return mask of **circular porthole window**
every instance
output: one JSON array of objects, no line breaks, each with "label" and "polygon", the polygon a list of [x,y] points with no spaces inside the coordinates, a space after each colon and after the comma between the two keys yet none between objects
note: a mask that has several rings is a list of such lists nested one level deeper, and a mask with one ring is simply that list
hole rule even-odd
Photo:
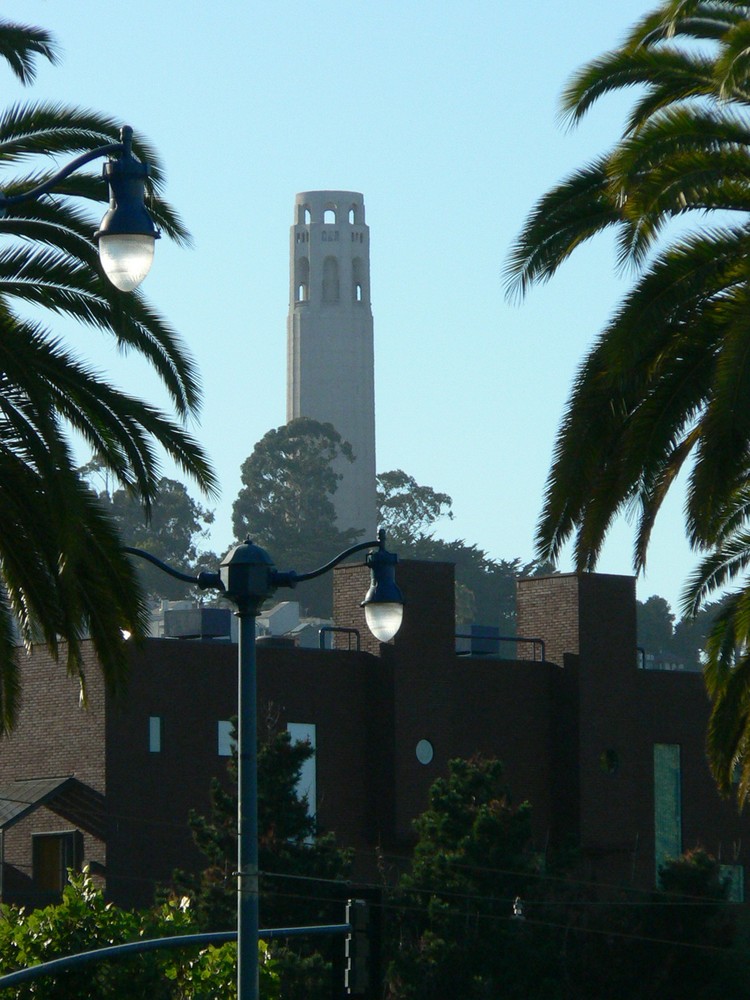
[{"label": "circular porthole window", "polygon": [[416,746],[416,756],[419,763],[423,765],[427,765],[433,760],[434,754],[434,750],[431,742],[425,739],[421,739]]}]

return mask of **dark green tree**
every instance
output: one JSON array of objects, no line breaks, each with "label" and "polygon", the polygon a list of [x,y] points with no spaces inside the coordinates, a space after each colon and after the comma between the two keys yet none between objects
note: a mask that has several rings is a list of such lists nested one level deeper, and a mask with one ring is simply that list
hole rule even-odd
[{"label": "dark green tree", "polygon": [[674,631],[673,648],[684,663],[688,664],[691,669],[702,669],[708,637],[713,629],[716,617],[723,604],[722,600],[707,604],[693,616],[685,616],[676,623]]},{"label": "dark green tree", "polygon": [[442,517],[453,518],[451,497],[444,493],[436,492],[432,487],[419,485],[414,478],[399,469],[378,474],[376,478],[378,513],[378,526],[387,529],[389,541],[395,549],[402,544],[416,544],[421,538],[432,537],[434,526]]},{"label": "dark green tree", "polygon": [[[99,500],[114,520],[124,544],[144,549],[183,573],[196,574],[201,567],[215,568],[219,563],[218,556],[209,552],[199,555],[197,545],[206,535],[214,519],[214,513],[191,497],[184,483],[162,476],[158,483],[158,490],[148,510],[128,490],[121,488],[110,494],[105,491],[99,492]],[[142,589],[152,599],[178,600],[198,593],[188,585],[169,576],[149,564],[139,560],[136,565]]]},{"label": "dark green tree", "polygon": [[722,601],[709,604],[694,615],[677,620],[668,602],[662,597],[653,594],[646,602],[637,601],[637,629],[638,645],[648,653],[663,653],[669,660],[681,664],[686,670],[697,671],[702,669],[705,648],[717,615],[722,606]]},{"label": "dark green tree", "polygon": [[430,792],[428,809],[414,822],[417,839],[412,864],[388,899],[386,915],[387,997],[392,1000],[452,1000],[456,997],[508,1000],[598,1000],[605,996],[626,1000],[702,1000],[712,997],[740,1000],[747,995],[747,949],[738,936],[738,909],[727,902],[728,884],[717,861],[700,848],[667,862],[660,871],[660,889],[648,893],[577,879],[579,857],[575,851],[545,851],[544,860],[532,850],[529,804],[514,808],[509,800],[500,763],[479,759],[450,762],[448,777],[437,779]]},{"label": "dark green tree", "polygon": [[[80,637],[90,635],[109,685],[117,686],[128,664],[120,632],[124,626],[136,635],[144,633],[149,612],[129,560],[121,552],[117,531],[75,467],[71,430],[99,454],[116,482],[126,485],[148,505],[159,481],[154,444],[160,445],[203,489],[212,490],[216,483],[203,451],[182,425],[185,418],[196,415],[201,398],[195,366],[174,332],[138,293],[119,293],[102,275],[92,235],[108,193],[98,171],[81,170],[57,185],[56,194],[7,208],[0,219],[0,236],[8,237],[0,255],[0,621],[0,732],[12,726],[19,694],[16,642],[43,641],[54,656],[63,655],[69,672],[80,675]],[[3,192],[15,195],[53,176],[61,161],[119,139],[119,122],[95,112],[53,104],[14,105],[0,114],[0,164],[25,167],[23,174],[3,179]],[[40,322],[24,319],[16,310],[18,305],[45,309],[51,318],[62,315],[110,335],[124,351],[134,350],[149,362],[169,394],[177,419],[141,399],[124,393],[80,359]],[[55,60],[56,46],[48,32],[0,20],[0,56],[23,83],[33,80],[36,57]],[[188,236],[178,217],[158,196],[164,180],[156,151],[139,139],[133,150],[151,163],[150,211],[166,235],[184,244]],[[85,207],[98,204],[97,218]]]},{"label": "dark green tree", "polygon": [[526,962],[536,948],[535,972],[544,979],[542,954],[519,920],[512,918],[515,899],[525,896],[539,869],[539,859],[531,849],[530,807],[526,803],[517,807],[511,803],[500,762],[477,757],[470,760],[451,760],[447,777],[437,779],[430,790],[428,808],[414,823],[417,840],[410,869],[401,879],[387,915],[387,946],[390,959],[387,976],[387,995],[395,1000],[445,1000],[534,995],[515,991],[520,976],[529,987]]},{"label": "dark green tree", "polygon": [[[339,530],[332,500],[341,477],[334,467],[336,461],[353,461],[354,457],[350,446],[331,425],[306,418],[298,418],[265,434],[242,465],[241,475],[243,486],[233,506],[233,526],[236,538],[242,540],[248,535],[258,544],[267,549],[279,569],[295,569],[301,572],[317,568],[357,541],[359,532],[349,529]],[[332,606],[332,578],[328,575],[300,585],[294,595],[310,613],[330,617]]]},{"label": "dark green tree", "polygon": [[642,899],[630,891],[612,902],[585,891],[569,901],[564,950],[561,955],[561,975],[577,1000],[597,1000],[604,995],[636,999],[659,997],[669,1000],[701,1000],[713,996],[736,1000],[747,996],[747,957],[737,939],[737,909],[727,902],[727,884],[718,861],[699,848],[667,862],[660,870],[659,889]]},{"label": "dark green tree", "polygon": [[398,549],[399,557],[451,562],[455,564],[457,591],[457,622],[462,623],[475,622],[479,624],[498,626],[502,635],[514,635],[516,631],[516,582],[518,578],[555,572],[553,565],[541,561],[524,563],[518,558],[510,560],[495,560],[476,545],[470,545],[462,540],[447,542],[428,536],[424,536],[411,544],[405,541]]},{"label": "dark green tree", "polygon": [[540,555],[552,559],[572,536],[578,569],[593,569],[613,519],[626,509],[636,513],[635,568],[643,568],[655,519],[667,494],[683,468],[687,474],[686,530],[693,547],[708,554],[689,585],[685,607],[694,614],[715,590],[740,575],[742,587],[722,610],[707,648],[706,680],[713,703],[709,750],[719,785],[728,791],[736,762],[745,767],[740,797],[750,790],[750,658],[750,592],[743,577],[750,558],[748,523],[750,431],[750,359],[746,350],[750,270],[748,227],[750,144],[746,110],[750,79],[747,51],[750,9],[734,0],[665,0],[636,24],[620,47],[584,67],[567,86],[562,110],[576,123],[601,96],[630,87],[635,94],[632,110],[616,145],[546,194],[533,209],[508,262],[511,288],[522,295],[532,284],[548,280],[579,244],[608,229],[616,231],[619,263],[633,265],[636,280],[580,367],[558,436],[537,538]]},{"label": "dark green tree", "polygon": [[[297,926],[342,922],[343,901],[348,893],[345,883],[350,867],[350,853],[338,847],[334,834],[319,831],[304,796],[300,797],[297,790],[303,765],[315,753],[308,743],[292,743],[288,733],[276,731],[271,720],[267,737],[258,747],[258,813],[260,888],[260,919],[262,927]],[[207,817],[192,813],[190,823],[196,844],[208,863],[197,880],[177,872],[176,883],[178,893],[186,890],[193,899],[196,918],[205,930],[231,929],[236,925],[237,899],[236,884],[231,874],[237,868],[237,765],[235,753],[228,764],[228,783],[214,778],[211,787],[211,814]],[[301,940],[273,948],[285,1000],[329,1000],[331,987],[331,970],[335,955],[342,950],[340,938]]]},{"label": "dark green tree", "polygon": [[637,642],[639,647],[644,650],[646,654],[669,656],[674,655],[674,628],[675,616],[667,600],[657,595],[653,595],[644,602],[636,601],[637,625]]}]

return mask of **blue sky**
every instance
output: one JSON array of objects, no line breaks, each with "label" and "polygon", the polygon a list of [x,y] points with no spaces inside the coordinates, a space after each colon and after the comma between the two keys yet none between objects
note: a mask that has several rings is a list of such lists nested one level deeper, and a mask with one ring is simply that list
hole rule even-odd
[{"label": "blue sky", "polygon": [[[249,3],[229,0],[213,5],[162,0],[134,0],[117,8],[97,0],[4,0],[3,17],[43,25],[55,33],[62,48],[62,64],[41,70],[37,83],[25,91],[3,72],[2,101],[51,99],[107,111],[154,141],[167,168],[168,196],[192,230],[196,246],[186,252],[162,240],[144,292],[181,333],[202,370],[205,398],[200,424],[193,428],[215,463],[223,489],[210,545],[221,552],[231,545],[231,507],[240,487],[240,466],[262,434],[285,421],[285,329],[288,304],[288,238],[296,192],[321,188],[362,191],[371,233],[372,302],[375,321],[378,469],[400,468],[453,497],[455,517],[439,533],[478,544],[496,558],[532,558],[534,529],[559,419],[576,366],[627,285],[628,276],[616,275],[611,244],[605,238],[582,250],[549,285],[535,289],[521,306],[505,301],[501,272],[511,243],[536,199],[567,173],[608,146],[618,133],[627,100],[605,99],[573,133],[558,122],[559,94],[578,66],[613,46],[651,4],[637,0],[508,3],[473,0],[423,3],[407,0]],[[639,597],[660,593],[674,604],[692,561],[683,536],[679,497],[661,515]],[[158,397],[147,372],[137,361],[116,356],[97,333],[70,332],[82,352],[127,388]],[[632,529],[624,522],[615,528],[598,568],[605,573],[631,572]]]}]

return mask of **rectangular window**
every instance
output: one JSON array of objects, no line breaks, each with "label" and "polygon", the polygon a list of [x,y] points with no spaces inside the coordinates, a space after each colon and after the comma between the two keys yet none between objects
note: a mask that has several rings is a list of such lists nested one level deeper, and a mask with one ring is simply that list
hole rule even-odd
[{"label": "rectangular window", "polygon": [[657,882],[659,869],[669,858],[678,858],[682,852],[681,778],[680,746],[673,744],[654,744],[654,821],[655,863]]},{"label": "rectangular window", "polygon": [[233,738],[233,724],[229,721],[218,721],[218,755],[225,757],[231,756],[234,748],[235,742]]},{"label": "rectangular window", "polygon": [[149,719],[149,751],[153,753],[157,753],[161,752],[161,717],[151,716]]},{"label": "rectangular window", "polygon": [[[311,817],[316,817],[316,759],[314,754],[304,763],[296,790],[299,798],[306,797],[308,805],[308,812]],[[314,751],[316,747],[316,724],[289,723],[287,727],[292,743],[301,742],[308,742]]]},{"label": "rectangular window", "polygon": [[727,898],[728,902],[740,904],[745,902],[744,885],[744,868],[740,865],[734,865],[722,864],[720,867],[721,878],[728,882]]},{"label": "rectangular window", "polygon": [[79,830],[73,830],[60,833],[38,834],[32,835],[32,856],[34,889],[39,893],[60,895],[66,885],[68,868],[80,872],[83,858],[83,838]]}]

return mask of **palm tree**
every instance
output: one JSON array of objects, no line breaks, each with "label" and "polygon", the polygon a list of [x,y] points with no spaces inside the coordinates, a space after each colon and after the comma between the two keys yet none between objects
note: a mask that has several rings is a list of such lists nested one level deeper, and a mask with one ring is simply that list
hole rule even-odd
[{"label": "palm tree", "polygon": [[[126,663],[121,628],[142,636],[147,622],[147,607],[113,524],[76,467],[70,432],[83,438],[118,482],[140,498],[147,510],[159,481],[158,445],[209,493],[216,491],[215,479],[203,450],[183,427],[184,419],[197,413],[200,403],[199,381],[193,364],[176,335],[139,293],[121,294],[103,277],[92,237],[95,226],[84,205],[107,200],[102,179],[85,172],[71,175],[55,189],[57,194],[9,208],[0,223],[0,331],[0,732],[12,726],[17,708],[19,684],[16,642],[19,634],[26,644],[42,639],[56,658],[64,654],[68,670],[83,680],[81,638],[90,635],[108,682],[115,688],[123,682]],[[30,164],[26,175],[3,181],[6,194],[21,192],[55,173],[52,157],[72,156],[118,140],[118,123],[94,112],[51,104],[14,105],[0,115],[0,165]],[[40,323],[18,313],[19,304],[74,318],[114,337],[119,345],[146,356],[169,393],[177,419],[146,402],[124,393],[76,357]],[[0,21],[0,54],[20,81],[31,82],[38,56],[55,61],[54,40],[41,29]],[[176,215],[159,197],[162,174],[155,151],[142,142],[134,151],[152,165],[150,212],[167,235],[184,244],[189,237]]]},{"label": "palm tree", "polygon": [[[559,432],[537,534],[540,555],[553,559],[572,536],[578,569],[593,569],[612,520],[626,509],[636,513],[635,569],[643,568],[653,524],[666,494],[683,468],[687,474],[686,531],[693,546],[707,554],[685,597],[691,607],[745,567],[735,550],[746,528],[750,453],[750,169],[750,5],[729,0],[667,0],[634,27],[621,47],[583,68],[564,92],[563,107],[572,122],[578,121],[598,98],[620,89],[638,87],[632,110],[616,146],[545,195],[531,213],[507,264],[510,291],[523,296],[532,284],[548,280],[579,244],[611,227],[617,235],[619,264],[633,267],[634,283],[580,367]],[[726,788],[733,765],[750,735],[750,682],[743,702],[733,697],[734,711],[744,713],[744,727],[735,725],[726,751],[720,756],[711,742],[715,770]],[[750,616],[737,614],[732,635],[735,662],[750,644]],[[727,649],[726,634],[708,647],[714,668],[718,648]],[[715,680],[713,729],[717,728],[720,682]],[[709,665],[708,678],[723,675]]]}]

